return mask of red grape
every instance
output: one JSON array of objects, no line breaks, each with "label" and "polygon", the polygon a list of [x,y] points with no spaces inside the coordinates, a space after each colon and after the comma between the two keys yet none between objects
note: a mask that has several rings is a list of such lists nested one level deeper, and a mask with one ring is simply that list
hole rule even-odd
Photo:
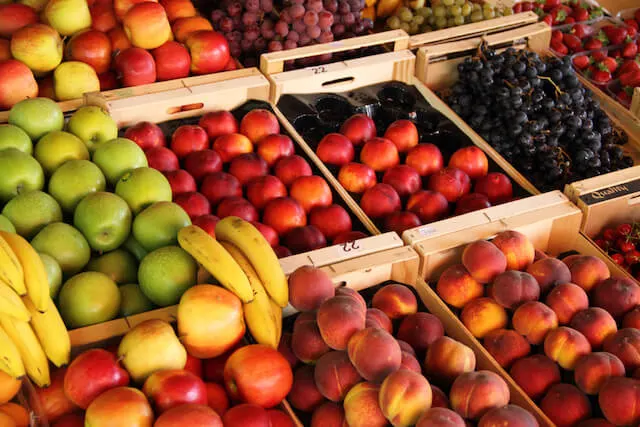
[{"label": "red grape", "polygon": [[330,29],[333,24],[334,18],[333,19],[333,15],[330,11],[322,10],[318,15],[318,24],[322,30],[326,30]]},{"label": "red grape", "polygon": [[241,41],[241,45],[240,45],[243,52],[247,52],[252,50],[253,48],[253,40],[244,39]]},{"label": "red grape", "polygon": [[219,27],[222,32],[230,32],[234,29],[233,21],[232,19],[228,17],[223,17],[220,21]]},{"label": "red grape", "polygon": [[242,5],[238,2],[232,2],[227,8],[227,13],[232,17],[238,16],[241,14],[242,10]]},{"label": "red grape", "polygon": [[278,21],[275,25],[274,29],[276,33],[282,37],[284,37],[288,34],[289,28],[287,23],[283,21]]},{"label": "red grape", "polygon": [[297,43],[294,41],[290,40],[286,40],[284,43],[284,49],[286,50],[293,49],[297,47]]},{"label": "red grape", "polygon": [[319,37],[321,33],[321,30],[319,26],[317,25],[312,25],[307,27],[307,33],[311,39],[315,39]]},{"label": "red grape", "polygon": [[267,42],[264,38],[260,37],[254,41],[254,46],[256,50],[256,51],[260,52],[267,48]]},{"label": "red grape", "polygon": [[231,41],[238,41],[242,40],[243,36],[241,31],[235,30],[236,31],[232,31],[227,35],[227,39]]},{"label": "red grape", "polygon": [[287,40],[291,40],[297,43],[300,37],[300,36],[298,32],[294,30],[291,31],[290,30],[287,36]]},{"label": "red grape", "polygon": [[298,42],[299,46],[305,46],[310,44],[311,42],[311,38],[306,33],[300,33],[299,41]]},{"label": "red grape", "polygon": [[332,33],[333,31],[334,36],[340,36],[344,34],[346,30],[344,24],[338,23],[339,24],[334,24],[332,28]]},{"label": "red grape", "polygon": [[260,36],[260,31],[257,25],[252,25],[247,27],[246,26],[244,33],[244,38],[245,40],[254,41]]},{"label": "red grape", "polygon": [[242,23],[246,26],[244,27],[249,26],[254,24],[258,21],[258,17],[256,13],[254,12],[245,12],[242,16]]},{"label": "red grape", "polygon": [[262,11],[266,13],[270,13],[273,9],[273,1],[271,0],[260,0],[260,4]]},{"label": "red grape", "polygon": [[306,26],[302,20],[297,20],[293,22],[293,30],[294,30],[301,34],[305,32],[306,30]]},{"label": "red grape", "polygon": [[307,3],[307,9],[313,11],[317,13],[323,10],[323,5],[322,0],[309,0]]},{"label": "red grape", "polygon": [[260,0],[245,0],[245,7],[247,11],[254,12],[259,12],[260,8]]},{"label": "red grape", "polygon": [[334,39],[333,33],[330,31],[325,31],[323,30],[319,38],[317,39],[322,43],[328,43],[333,41]]},{"label": "red grape", "polygon": [[278,41],[274,40],[273,40],[269,42],[268,47],[269,52],[280,51],[283,49],[282,43]]},{"label": "red grape", "polygon": [[333,13],[337,12],[338,8],[338,1],[336,0],[325,0],[324,3],[324,8],[328,11]]},{"label": "red grape", "polygon": [[305,7],[299,4],[294,4],[289,8],[289,12],[290,16],[294,19],[302,18],[305,14]]},{"label": "red grape", "polygon": [[310,26],[315,26],[318,22],[318,14],[313,11],[309,10],[304,15],[303,22],[304,20],[305,25]]},{"label": "red grape", "polygon": [[261,29],[261,34],[263,38],[270,40],[274,38],[275,36],[275,31],[272,29]]},{"label": "red grape", "polygon": [[344,1],[342,1],[339,3],[338,12],[342,15],[344,15],[352,11],[348,3]]},{"label": "red grape", "polygon": [[355,22],[355,15],[352,13],[348,13],[343,15],[343,23],[348,26],[353,25]]},{"label": "red grape", "polygon": [[224,17],[225,13],[224,11],[217,9],[211,12],[211,19],[213,23],[217,23]]},{"label": "red grape", "polygon": [[280,20],[283,21],[287,23],[291,23],[293,20],[288,9],[284,9],[280,14]]}]

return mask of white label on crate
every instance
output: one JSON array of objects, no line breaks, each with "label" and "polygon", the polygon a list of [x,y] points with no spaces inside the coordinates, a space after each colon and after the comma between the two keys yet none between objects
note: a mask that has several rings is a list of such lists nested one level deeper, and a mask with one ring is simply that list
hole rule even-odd
[{"label": "white label on crate", "polygon": [[313,74],[320,74],[324,73],[328,71],[328,67],[326,66],[317,66],[311,68]]},{"label": "white label on crate", "polygon": [[425,226],[418,228],[418,233],[423,236],[429,236],[435,234],[437,231],[437,229],[433,227]]}]

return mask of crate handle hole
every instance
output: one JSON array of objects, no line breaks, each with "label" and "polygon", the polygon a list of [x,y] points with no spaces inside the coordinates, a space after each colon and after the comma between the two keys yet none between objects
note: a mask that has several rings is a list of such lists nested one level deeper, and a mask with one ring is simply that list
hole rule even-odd
[{"label": "crate handle hole", "polygon": [[637,194],[633,196],[628,199],[628,204],[631,205],[635,205],[640,203],[640,193]]},{"label": "crate handle hole", "polygon": [[204,103],[200,102],[200,103],[187,104],[179,106],[169,108],[167,111],[168,114],[171,115],[177,114],[182,112],[191,111],[202,109],[204,108]]},{"label": "crate handle hole", "polygon": [[340,84],[349,83],[353,82],[356,79],[353,77],[345,77],[341,78],[321,83],[323,87],[336,85]]}]

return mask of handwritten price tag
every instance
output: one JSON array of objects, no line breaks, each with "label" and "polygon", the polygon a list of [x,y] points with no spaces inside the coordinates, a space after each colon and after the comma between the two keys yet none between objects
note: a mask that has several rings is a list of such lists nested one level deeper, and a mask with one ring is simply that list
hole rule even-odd
[{"label": "handwritten price tag", "polygon": [[314,75],[320,74],[324,73],[328,71],[328,68],[325,66],[318,66],[316,67],[312,67],[311,70]]}]

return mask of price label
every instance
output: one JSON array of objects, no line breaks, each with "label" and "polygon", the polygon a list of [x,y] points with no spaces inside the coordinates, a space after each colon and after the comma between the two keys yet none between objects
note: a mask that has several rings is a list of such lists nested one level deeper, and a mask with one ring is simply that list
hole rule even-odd
[{"label": "price label", "polygon": [[353,240],[355,241],[346,242],[341,245],[340,245],[342,249],[345,253],[351,253],[360,249],[361,249],[361,244],[359,240]]},{"label": "price label", "polygon": [[425,227],[421,227],[418,229],[418,233],[421,235],[426,237],[427,236],[433,235],[437,231],[434,227],[430,227],[426,226]]},{"label": "price label", "polygon": [[318,66],[316,67],[312,67],[311,69],[314,75],[320,74],[324,73],[328,71],[328,68],[325,66]]}]

